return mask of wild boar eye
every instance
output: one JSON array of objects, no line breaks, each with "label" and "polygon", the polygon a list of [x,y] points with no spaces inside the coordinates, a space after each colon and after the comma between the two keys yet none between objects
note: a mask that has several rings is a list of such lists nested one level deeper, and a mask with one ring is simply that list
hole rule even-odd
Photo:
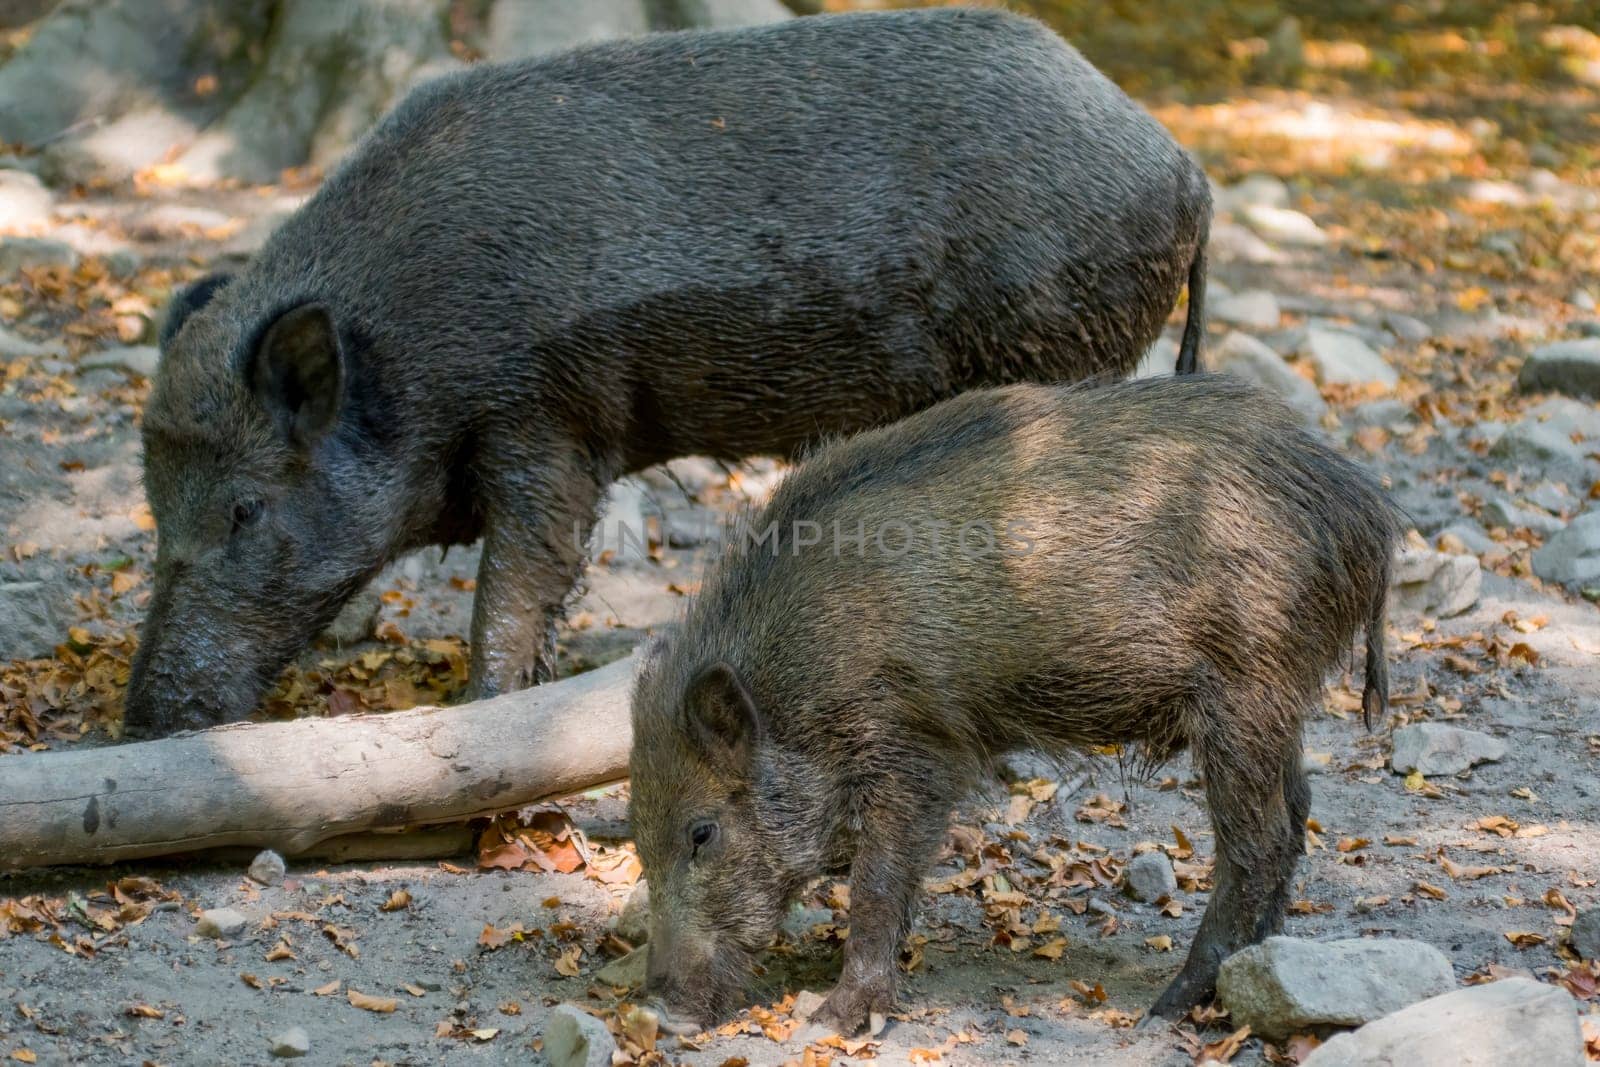
[{"label": "wild boar eye", "polygon": [[700,820],[690,825],[689,835],[693,853],[697,855],[715,840],[719,831],[718,825],[714,821],[708,820]]},{"label": "wild boar eye", "polygon": [[263,502],[259,500],[251,500],[235,503],[232,512],[233,529],[237,530],[254,524],[261,516],[264,506]]}]

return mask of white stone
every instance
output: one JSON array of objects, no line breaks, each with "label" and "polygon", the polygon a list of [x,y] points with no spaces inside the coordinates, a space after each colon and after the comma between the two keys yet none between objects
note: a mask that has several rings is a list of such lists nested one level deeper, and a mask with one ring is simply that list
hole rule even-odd
[{"label": "white stone", "polygon": [[206,909],[200,913],[195,926],[195,933],[202,937],[225,939],[236,935],[243,931],[248,922],[247,917],[233,908]]},{"label": "white stone", "polygon": [[286,873],[285,859],[277,852],[269,849],[259,852],[249,866],[247,873],[250,878],[263,885],[274,886],[282,882]]},{"label": "white stone", "polygon": [[1171,376],[1175,371],[1179,350],[1178,344],[1167,337],[1159,337],[1152,344],[1142,357],[1131,377],[1138,379],[1163,376]]},{"label": "white stone", "polygon": [[550,1067],[611,1067],[613,1054],[617,1047],[604,1022],[570,1004],[561,1004],[552,1010],[545,1022],[543,1030],[543,1054]]},{"label": "white stone", "polygon": [[1534,349],[1526,358],[1518,374],[1518,386],[1525,391],[1554,391],[1573,396],[1600,398],[1600,336],[1553,342]]},{"label": "white stone", "polygon": [[649,496],[646,487],[636,478],[623,478],[612,485],[591,541],[591,555],[596,556],[609,551],[615,561],[641,561],[648,558],[650,534],[646,511]]},{"label": "white stone", "polygon": [[55,200],[51,193],[35,175],[22,170],[0,169],[0,230],[25,231],[44,226],[50,222]]},{"label": "white stone", "polygon": [[81,370],[87,370],[106,367],[125,370],[146,378],[154,378],[161,358],[159,350],[152,346],[132,346],[107,349],[88,354],[81,359],[78,365]]},{"label": "white stone", "polygon": [[1399,379],[1398,373],[1362,339],[1351,333],[1312,325],[1307,329],[1302,352],[1313,362],[1319,381],[1325,384],[1359,384],[1376,383],[1389,387],[1396,385]]},{"label": "white stone", "polygon": [[1584,1041],[1574,999],[1565,989],[1523,977],[1512,977],[1495,982],[1464,988],[1416,1003],[1354,1031],[1333,1036],[1303,1061],[1303,1067],[1508,1067],[1525,1064],[1541,1067],[1585,1067]]},{"label": "white stone", "polygon": [[1166,854],[1157,849],[1138,854],[1129,862],[1124,871],[1124,888],[1128,895],[1141,902],[1151,903],[1176,893],[1178,887],[1173,867]]},{"label": "white stone", "polygon": [[1327,243],[1329,237],[1310,217],[1299,211],[1283,207],[1256,204],[1243,206],[1239,212],[1244,221],[1260,236],[1270,242],[1307,247],[1321,246]]},{"label": "white stone", "polygon": [[1274,176],[1263,174],[1253,174],[1235,184],[1220,191],[1216,199],[1219,210],[1236,210],[1252,205],[1271,207],[1287,207],[1291,200],[1290,190],[1284,181]]},{"label": "white stone", "polygon": [[1224,263],[1233,262],[1267,265],[1286,263],[1289,257],[1263,240],[1247,227],[1219,220],[1212,224],[1208,253],[1215,261]]},{"label": "white stone", "polygon": [[296,1058],[308,1055],[310,1048],[310,1038],[302,1027],[294,1026],[273,1037],[270,1044],[271,1055],[281,1058]]},{"label": "white stone", "polygon": [[1449,960],[1433,946],[1415,940],[1363,938],[1320,942],[1273,936],[1224,960],[1218,978],[1219,999],[1231,1011],[1232,1025],[1247,1026],[1262,1037],[1277,1039],[1314,1028],[1361,1025],[1455,987],[1455,978]]},{"label": "white stone", "polygon": [[1481,564],[1474,555],[1451,555],[1413,548],[1403,548],[1396,555],[1391,574],[1392,603],[1398,610],[1439,617],[1450,617],[1468,611],[1477,601],[1482,581]]},{"label": "white stone", "polygon": [[1277,298],[1269,291],[1252,288],[1211,302],[1207,308],[1209,317],[1219,322],[1262,331],[1276,329],[1280,321],[1281,313]]},{"label": "white stone", "polygon": [[648,947],[639,947],[610,962],[596,972],[595,979],[603,985],[633,989],[643,987],[647,975],[648,957]]},{"label": "white stone", "polygon": [[1532,554],[1533,572],[1543,580],[1569,585],[1579,589],[1600,586],[1600,510],[1591,510],[1579,516]]},{"label": "white stone", "polygon": [[1207,361],[1214,370],[1242,377],[1275,393],[1306,416],[1308,422],[1316,423],[1327,410],[1327,406],[1316,386],[1296,371],[1272,349],[1253,336],[1236,331],[1228,334],[1214,350],[1207,354]]},{"label": "white stone", "polygon": [[1426,722],[1407,725],[1393,731],[1391,766],[1396,773],[1407,774],[1416,771],[1428,776],[1457,774],[1481,762],[1493,762],[1502,759],[1508,750],[1504,741],[1481,732],[1441,723]]}]

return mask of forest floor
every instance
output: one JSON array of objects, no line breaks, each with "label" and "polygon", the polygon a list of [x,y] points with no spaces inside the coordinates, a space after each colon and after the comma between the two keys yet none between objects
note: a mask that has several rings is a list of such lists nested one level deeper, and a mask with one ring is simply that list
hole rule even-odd
[{"label": "forest floor", "polygon": [[[1320,385],[1329,437],[1381,473],[1416,528],[1412,543],[1475,558],[1482,584],[1457,615],[1401,597],[1390,614],[1395,714],[1373,735],[1352,714],[1360,676],[1335,678],[1304,739],[1316,799],[1287,932],[1300,938],[1406,936],[1440,948],[1463,984],[1520,971],[1567,986],[1595,1014],[1600,970],[1575,958],[1566,937],[1573,915],[1600,903],[1600,614],[1591,591],[1540,580],[1531,554],[1600,498],[1600,405],[1517,391],[1518,368],[1541,343],[1600,334],[1600,110],[1593,89],[1525,92],[1501,83],[1476,101],[1448,85],[1429,94],[1242,89],[1213,104],[1151,103],[1155,112],[1200,156],[1222,190],[1214,246],[1211,351],[1235,330],[1258,337],[1308,383],[1316,378],[1307,327],[1366,342],[1398,376],[1392,385]],[[244,876],[248,856],[0,875],[0,1059],[26,1063],[263,1063],[274,1035],[302,1026],[315,1063],[533,1062],[549,1007],[567,1000],[604,1013],[618,998],[595,974],[620,947],[613,928],[637,869],[627,860],[626,787],[573,799],[537,826],[569,830],[565,844],[540,833],[445,862],[291,865],[282,885],[262,886]],[[1212,839],[1187,760],[1131,781],[1108,759],[1081,769],[1018,761],[1017,778],[962,807],[914,934],[899,1016],[870,1043],[807,1044],[791,1016],[788,994],[830,985],[849,904],[830,883],[812,892],[767,960],[753,1010],[692,1044],[661,1036],[658,1052],[682,1063],[1083,1063],[1298,1062],[1313,1041],[1236,1040],[1226,1015],[1144,1030],[1130,1026],[1178,968],[1206,904]],[[158,313],[173,285],[247,253],[306,189],[181,190],[155,176],[133,187],[62,194],[49,208],[27,267],[0,278],[0,605],[15,625],[0,672],[0,764],[116,737],[135,624],[148,597],[155,536],[139,485],[137,427]],[[447,700],[462,686],[475,554],[430,552],[397,563],[374,584],[376,616],[301,658],[269,700],[264,715],[333,714]],[[710,551],[661,545],[645,560],[597,559],[562,636],[563,668],[574,672],[614,659],[678,613]],[[776,468],[690,463],[640,479],[652,511],[723,513],[768,491]],[[1450,722],[1502,738],[1505,756],[1454,776],[1401,775],[1389,767],[1391,729],[1420,721]],[[1180,887],[1164,905],[1135,903],[1119,891],[1121,867],[1154,847],[1176,861]],[[249,923],[226,941],[196,936],[195,912],[236,908]],[[1515,121],[1497,112],[1516,95]]]}]

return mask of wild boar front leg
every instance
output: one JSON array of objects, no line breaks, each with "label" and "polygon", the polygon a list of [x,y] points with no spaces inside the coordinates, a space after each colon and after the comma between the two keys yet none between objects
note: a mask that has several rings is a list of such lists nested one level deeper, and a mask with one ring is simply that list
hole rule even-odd
[{"label": "wild boar front leg", "polygon": [[[812,1019],[848,1037],[866,1026],[872,1013],[888,1014],[896,1001],[899,950],[912,920],[926,874],[947,826],[951,802],[943,796],[935,798],[899,798],[899,803],[876,805],[865,812],[857,850],[851,865],[850,933],[845,945],[843,969],[838,983]],[[929,777],[913,776],[908,781],[937,780],[935,771]]]},{"label": "wild boar front leg", "polygon": [[606,479],[578,464],[579,446],[570,443],[542,449],[518,463],[514,447],[496,453],[493,467],[479,475],[486,516],[471,630],[471,660],[468,699],[482,699],[551,679],[554,674],[554,630],[566,598],[577,580]]}]

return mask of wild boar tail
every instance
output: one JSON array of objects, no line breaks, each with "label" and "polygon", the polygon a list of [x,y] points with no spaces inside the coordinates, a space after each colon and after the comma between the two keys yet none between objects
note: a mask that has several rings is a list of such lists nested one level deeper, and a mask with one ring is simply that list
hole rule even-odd
[{"label": "wild boar tail", "polygon": [[1205,314],[1204,310],[1207,267],[1206,249],[1208,234],[1202,231],[1189,271],[1187,283],[1188,303],[1185,325],[1175,371],[1178,376],[1195,373],[1199,368],[1198,360],[1201,344],[1205,331]]},{"label": "wild boar tail", "polygon": [[1362,704],[1364,724],[1369,733],[1385,720],[1389,698],[1388,666],[1386,651],[1386,607],[1390,565],[1386,559],[1372,599],[1365,627],[1366,650]]}]

